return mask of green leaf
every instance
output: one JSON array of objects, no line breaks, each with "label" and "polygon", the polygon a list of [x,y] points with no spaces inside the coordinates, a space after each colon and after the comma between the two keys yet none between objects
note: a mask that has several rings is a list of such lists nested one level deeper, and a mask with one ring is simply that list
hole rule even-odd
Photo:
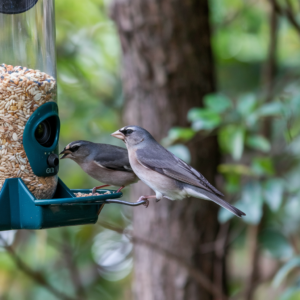
[{"label": "green leaf", "polygon": [[295,268],[300,266],[300,257],[298,256],[296,256],[286,263],[276,274],[272,284],[274,287],[278,287],[287,276],[289,272]]},{"label": "green leaf", "polygon": [[195,133],[191,128],[174,127],[169,130],[168,138],[173,141],[180,140],[187,141],[194,137]]},{"label": "green leaf", "polygon": [[245,131],[244,127],[235,125],[229,125],[220,129],[218,137],[219,137],[219,141],[221,148],[226,152],[230,152],[234,160],[238,160],[241,158],[243,151],[244,147],[244,143]]},{"label": "green leaf", "polygon": [[188,116],[188,120],[192,122],[192,126],[193,130],[197,131],[202,130],[211,130],[215,128],[220,124],[221,120],[220,115],[215,112],[208,109],[196,108],[194,108],[189,111]]},{"label": "green leaf", "polygon": [[262,215],[262,204],[263,206],[262,190],[260,185],[259,182],[255,181],[250,181],[252,182],[249,182],[243,187],[241,203],[242,210],[246,213],[246,216],[242,218],[246,223],[253,224],[257,224],[260,222]]},{"label": "green leaf", "polygon": [[245,175],[249,176],[253,175],[253,173],[249,167],[245,165],[241,164],[220,164],[218,167],[218,172],[223,173],[232,173],[241,175]]},{"label": "green leaf", "polygon": [[280,232],[276,230],[270,229],[265,229],[259,236],[259,241],[262,247],[270,253],[274,258],[281,259],[285,259],[291,257],[293,253],[293,249],[292,247],[284,235]]},{"label": "green leaf", "polygon": [[297,231],[299,227],[299,218],[300,204],[299,197],[300,199],[299,194],[297,195],[289,195],[285,204],[282,209],[285,213],[285,218],[289,221],[285,223],[285,227],[293,231]]},{"label": "green leaf", "polygon": [[[233,204],[233,205],[241,210],[246,213],[246,216],[243,216],[242,220],[249,224],[257,224],[260,222],[262,215],[262,206],[263,202],[262,197],[261,187],[259,183],[254,181],[252,181],[247,183],[244,187],[242,192],[242,196],[241,200]],[[232,218],[233,214],[222,208],[221,208],[218,215],[218,219],[222,224]]]},{"label": "green leaf", "polygon": [[256,97],[252,94],[248,94],[243,96],[238,99],[237,108],[238,112],[242,115],[244,116],[248,116],[254,110],[257,103]]},{"label": "green leaf", "polygon": [[244,119],[247,125],[247,128],[251,129],[250,130],[254,128],[257,123],[258,119],[258,117],[259,117],[255,111],[253,112],[248,115],[244,117]]},{"label": "green leaf", "polygon": [[225,178],[225,188],[226,192],[230,194],[234,194],[238,192],[239,192],[241,183],[241,177],[239,174],[233,173],[228,173],[224,176]]},{"label": "green leaf", "polygon": [[237,128],[236,128],[234,132],[232,134],[232,151],[231,151],[233,159],[235,160],[239,160],[241,157],[243,152],[244,146],[244,134],[245,132],[243,128],[241,127]]},{"label": "green leaf", "polygon": [[274,212],[278,211],[279,208],[282,202],[284,189],[284,182],[282,179],[274,178],[273,179],[269,179],[265,182],[264,187],[264,197],[266,202],[272,211]]},{"label": "green leaf", "polygon": [[203,100],[206,107],[211,110],[218,113],[221,113],[225,111],[232,106],[231,100],[225,96],[220,94],[209,94],[204,96]]},{"label": "green leaf", "polygon": [[281,116],[283,113],[283,107],[281,103],[279,102],[271,102],[273,103],[269,103],[265,104],[262,106],[260,108],[257,112],[259,116],[265,116],[263,117],[270,116]]},{"label": "green leaf", "polygon": [[253,159],[251,166],[252,171],[257,175],[261,176],[262,175],[273,175],[274,173],[274,169],[272,160],[268,157],[257,157]]},{"label": "green leaf", "polygon": [[271,146],[268,140],[264,137],[260,135],[250,135],[252,136],[248,136],[246,140],[246,145],[254,149],[264,152],[269,152],[271,148]]},{"label": "green leaf", "polygon": [[293,120],[292,124],[288,125],[285,131],[285,136],[288,143],[292,142],[295,138],[299,137],[300,129],[300,120],[297,118]]},{"label": "green leaf", "polygon": [[184,145],[182,144],[178,144],[171,146],[167,148],[168,150],[181,159],[187,163],[190,163],[191,161],[191,157],[189,149]]}]

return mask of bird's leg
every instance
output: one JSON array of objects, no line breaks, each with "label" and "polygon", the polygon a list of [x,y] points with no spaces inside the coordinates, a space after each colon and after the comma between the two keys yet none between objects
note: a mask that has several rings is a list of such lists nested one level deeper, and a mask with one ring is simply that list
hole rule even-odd
[{"label": "bird's leg", "polygon": [[96,190],[102,188],[110,186],[111,185],[103,185],[101,186],[97,186],[92,189],[92,194],[95,194]]},{"label": "bird's leg", "polygon": [[118,193],[126,186],[122,186],[117,190],[117,194]]},{"label": "bird's leg", "polygon": [[147,208],[149,205],[149,199],[148,201],[147,196],[141,196],[138,200],[137,202],[145,201],[145,203],[143,205]]},{"label": "bird's leg", "polygon": [[149,200],[147,199],[152,198],[156,198],[156,195],[144,195],[146,196],[141,196],[138,200],[137,202],[145,201],[145,203],[143,205],[147,208],[149,205]]}]

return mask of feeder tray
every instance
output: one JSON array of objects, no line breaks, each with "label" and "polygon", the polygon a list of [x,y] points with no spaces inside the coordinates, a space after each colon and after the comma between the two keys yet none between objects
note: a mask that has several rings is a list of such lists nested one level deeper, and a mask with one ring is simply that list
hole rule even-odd
[{"label": "feeder tray", "polygon": [[[115,203],[132,206],[136,206],[146,203],[143,201],[136,203],[132,203],[115,199],[121,197],[122,193],[111,190],[97,190],[101,195],[82,197],[76,197],[74,193],[91,193],[92,190],[86,189],[80,189],[70,190],[59,178],[56,191],[52,199],[44,199],[40,200],[36,199],[26,186],[21,178],[6,179],[0,193],[0,231],[15,229],[40,229],[74,225],[93,224],[97,222],[99,213],[105,204]],[[104,194],[108,191],[111,193]]]}]

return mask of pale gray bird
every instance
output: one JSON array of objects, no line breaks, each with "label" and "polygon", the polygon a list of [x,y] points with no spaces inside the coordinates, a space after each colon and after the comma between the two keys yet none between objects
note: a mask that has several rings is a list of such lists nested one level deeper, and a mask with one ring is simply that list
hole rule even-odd
[{"label": "pale gray bird", "polygon": [[68,158],[74,161],[89,175],[93,178],[105,184],[105,185],[94,187],[92,192],[94,194],[97,189],[112,185],[115,186],[120,187],[117,192],[119,192],[126,186],[135,183],[139,180],[131,168],[128,157],[128,151],[124,148],[106,144],[95,143],[83,140],[79,140],[69,143],[60,154],[62,154],[61,159]]},{"label": "pale gray bird", "polygon": [[115,132],[111,135],[124,141],[127,147],[129,155],[129,160],[132,168],[136,175],[146,184],[155,191],[156,195],[141,196],[138,201],[146,200],[146,207],[149,203],[148,198],[156,198],[158,202],[164,197],[173,200],[181,200],[188,197],[194,197],[212,201],[240,217],[246,214],[220,198],[224,195],[210,184],[204,176],[199,172],[171,153],[157,142],[148,131],[138,126],[126,126]]}]

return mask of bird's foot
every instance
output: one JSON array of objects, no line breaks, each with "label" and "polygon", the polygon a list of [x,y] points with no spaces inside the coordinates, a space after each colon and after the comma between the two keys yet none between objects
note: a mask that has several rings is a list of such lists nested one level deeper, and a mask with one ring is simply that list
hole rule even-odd
[{"label": "bird's foot", "polygon": [[158,202],[162,199],[155,198],[157,199],[154,201]]},{"label": "bird's foot", "polygon": [[117,190],[117,194],[118,193],[126,186],[122,186]]},{"label": "bird's foot", "polygon": [[142,204],[147,208],[149,205],[149,201],[147,197],[148,196],[141,196],[138,200],[137,202],[145,201],[146,202]]},{"label": "bird's foot", "polygon": [[145,203],[143,205],[147,207],[148,207],[149,203],[149,200],[147,199],[151,198],[155,198],[157,202],[161,199],[157,199],[156,196],[157,195],[148,195],[146,196],[141,196],[137,202],[145,201]]},{"label": "bird's foot", "polygon": [[97,186],[92,189],[92,194],[94,195],[96,192],[96,190],[102,188],[110,186],[111,185],[104,185],[100,186]]}]

